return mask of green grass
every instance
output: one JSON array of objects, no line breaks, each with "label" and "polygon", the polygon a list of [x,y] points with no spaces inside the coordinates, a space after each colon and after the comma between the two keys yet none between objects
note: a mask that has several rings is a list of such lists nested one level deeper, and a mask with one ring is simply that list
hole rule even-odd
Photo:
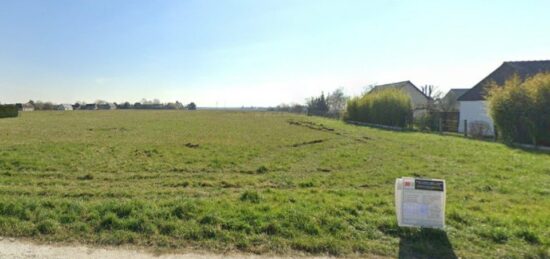
[{"label": "green grass", "polygon": [[[242,112],[121,111],[69,112],[26,112],[19,117],[0,120],[0,235],[40,240],[114,245],[126,244],[170,250],[195,248],[216,251],[238,250],[244,252],[290,254],[297,252],[351,256],[358,255],[485,258],[492,257],[550,257],[550,155],[509,148],[503,145],[454,137],[408,132],[394,132],[348,125],[334,120],[283,114]],[[393,188],[395,177],[416,176],[446,179],[447,183],[447,227],[445,232],[402,228],[396,226]]]}]

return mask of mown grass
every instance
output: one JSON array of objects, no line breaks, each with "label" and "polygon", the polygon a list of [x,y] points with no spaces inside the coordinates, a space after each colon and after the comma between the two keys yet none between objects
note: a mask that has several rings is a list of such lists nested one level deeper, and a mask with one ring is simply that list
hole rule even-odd
[{"label": "mown grass", "polygon": [[[410,257],[464,257],[468,258],[511,257],[549,258],[550,254],[550,155],[509,148],[501,144],[428,134],[395,132],[348,125],[338,121],[293,115],[268,113],[199,111],[193,112],[169,111],[77,111],[71,112],[23,112],[20,117],[0,120],[0,235],[41,240],[117,245],[126,244],[172,250],[194,248],[218,251],[236,250],[244,252],[290,254],[297,252],[351,256],[374,255]],[[402,176],[417,176],[446,179],[448,187],[447,200],[447,227],[445,232],[414,229],[400,229],[396,225],[393,197],[394,179]]]}]

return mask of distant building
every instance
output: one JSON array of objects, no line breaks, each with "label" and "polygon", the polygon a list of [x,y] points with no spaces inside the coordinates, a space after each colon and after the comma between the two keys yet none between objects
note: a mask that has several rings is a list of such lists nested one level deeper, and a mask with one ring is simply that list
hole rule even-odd
[{"label": "distant building", "polygon": [[396,89],[403,90],[406,94],[410,96],[413,110],[413,117],[416,118],[423,116],[427,111],[428,107],[433,100],[425,94],[419,89],[410,81],[402,81],[404,82],[399,82],[375,86],[371,91],[372,92],[378,91],[386,89]]},{"label": "distant building", "polygon": [[73,110],[80,110],[81,108],[81,104],[80,103],[76,103],[72,105]]},{"label": "distant building", "polygon": [[113,110],[117,108],[116,105],[117,104],[111,103],[102,103],[97,105],[97,109],[102,110]]},{"label": "distant building", "polygon": [[488,113],[487,108],[486,96],[492,82],[500,86],[504,84],[506,80],[510,79],[514,75],[518,75],[521,80],[522,80],[540,73],[550,72],[550,60],[546,60],[544,61],[527,61],[505,62],[494,71],[465,93],[460,97],[458,98],[460,109],[460,122],[458,126],[458,132],[464,132],[464,120],[469,124],[474,123],[482,123],[488,126],[487,135],[494,135],[494,129],[493,122]]},{"label": "distant building", "polygon": [[57,106],[56,105],[56,110],[65,111],[71,111],[73,110],[73,106],[70,104],[61,104]]},{"label": "distant building", "polygon": [[29,103],[22,104],[21,107],[21,111],[34,111],[35,109],[34,105],[32,103],[28,102]]},{"label": "distant building", "polygon": [[83,106],[81,106],[81,109],[86,110],[96,110],[98,109],[98,105],[94,103],[95,104],[87,104]]}]

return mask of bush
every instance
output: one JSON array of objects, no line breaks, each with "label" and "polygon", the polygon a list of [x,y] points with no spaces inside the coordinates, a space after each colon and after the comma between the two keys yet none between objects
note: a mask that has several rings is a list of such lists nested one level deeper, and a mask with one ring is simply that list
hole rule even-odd
[{"label": "bush", "polygon": [[429,112],[413,120],[416,127],[417,128],[421,131],[427,131],[427,132],[431,131],[438,130],[438,129],[437,121],[438,119],[434,113]]},{"label": "bush", "polygon": [[351,99],[348,103],[344,119],[350,121],[356,121],[390,126],[405,127],[409,126],[412,121],[412,106],[410,98],[406,93],[398,89],[387,89],[385,90],[377,91],[368,93],[362,96]]},{"label": "bush", "polygon": [[18,115],[18,110],[16,106],[14,105],[0,105],[0,118],[17,117]]},{"label": "bush", "polygon": [[189,110],[196,110],[197,108],[196,104],[194,102],[192,102],[190,103],[185,107]]},{"label": "bush", "polygon": [[522,82],[517,75],[508,80],[501,86],[493,84],[488,96],[488,102],[490,114],[497,128],[498,132],[504,141],[508,143],[518,142],[519,143],[531,143],[537,145],[541,144],[546,145],[550,144],[550,73],[542,73],[529,78]]},{"label": "bush", "polygon": [[490,129],[491,129],[490,124],[484,121],[474,121],[469,123],[468,124],[468,134],[474,138],[478,139],[482,139],[485,136],[487,136],[491,134]]}]

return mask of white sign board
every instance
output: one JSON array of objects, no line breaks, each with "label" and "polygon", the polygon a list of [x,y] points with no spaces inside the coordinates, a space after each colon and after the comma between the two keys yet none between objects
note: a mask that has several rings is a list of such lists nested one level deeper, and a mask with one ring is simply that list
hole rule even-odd
[{"label": "white sign board", "polygon": [[445,210],[446,190],[445,181],[436,179],[419,179],[408,177],[396,178],[395,191],[396,213],[399,226],[435,228],[444,228],[445,224]]}]

